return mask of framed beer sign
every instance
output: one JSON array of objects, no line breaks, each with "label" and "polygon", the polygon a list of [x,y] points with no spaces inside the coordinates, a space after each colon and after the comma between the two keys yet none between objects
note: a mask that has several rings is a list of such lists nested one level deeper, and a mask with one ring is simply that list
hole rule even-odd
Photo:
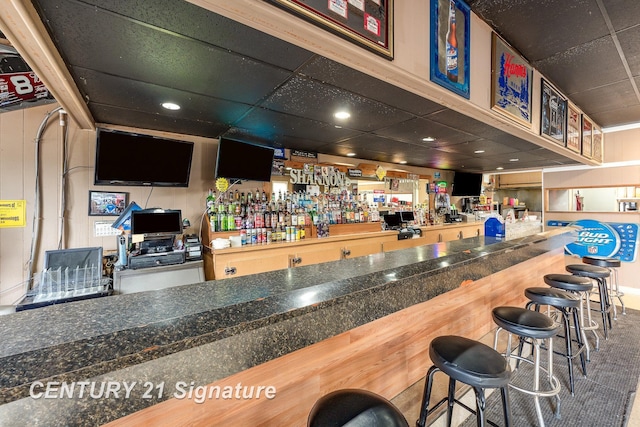
[{"label": "framed beer sign", "polygon": [[594,124],[593,123],[592,132],[592,158],[597,161],[601,163],[603,160],[603,141],[602,136],[603,136],[601,128]]},{"label": "framed beer sign", "polygon": [[431,31],[430,80],[468,99],[470,95],[470,60],[469,56],[470,48],[470,7],[461,0],[432,0],[430,17]]},{"label": "framed beer sign", "polygon": [[567,99],[564,97],[553,87],[546,81],[542,78],[541,119],[541,125],[540,129],[541,135],[563,146],[565,145],[567,114]]},{"label": "framed beer sign", "polygon": [[583,114],[582,117],[582,155],[588,158],[592,158],[592,132],[593,124],[591,120],[587,116]]},{"label": "framed beer sign", "polygon": [[274,4],[307,20],[312,23],[330,31],[345,39],[360,45],[375,53],[380,55],[389,60],[393,59],[393,0],[265,0],[268,2]]},{"label": "framed beer sign", "polygon": [[529,128],[531,127],[531,98],[533,69],[516,51],[496,34],[492,32],[492,77],[491,108],[496,111]]},{"label": "framed beer sign", "polygon": [[581,114],[577,107],[569,102],[567,108],[567,138],[566,147],[577,153],[581,153],[582,148],[582,136],[581,132],[582,128],[581,121]]}]

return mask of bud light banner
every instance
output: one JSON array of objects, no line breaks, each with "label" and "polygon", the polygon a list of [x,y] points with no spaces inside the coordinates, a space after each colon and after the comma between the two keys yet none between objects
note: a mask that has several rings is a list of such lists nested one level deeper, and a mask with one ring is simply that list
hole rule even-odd
[{"label": "bud light banner", "polygon": [[580,256],[599,256],[616,258],[624,262],[634,262],[636,258],[638,239],[638,225],[631,223],[605,223],[594,220],[586,219],[573,222],[551,220],[546,222],[548,226],[565,226],[569,225],[578,227],[577,236],[576,241],[565,246],[565,252],[569,254]]}]

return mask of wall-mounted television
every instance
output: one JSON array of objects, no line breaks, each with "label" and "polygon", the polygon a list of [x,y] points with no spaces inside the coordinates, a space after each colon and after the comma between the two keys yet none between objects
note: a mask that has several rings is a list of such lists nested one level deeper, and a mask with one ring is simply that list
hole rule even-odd
[{"label": "wall-mounted television", "polygon": [[152,186],[167,187],[188,187],[194,144],[191,142],[175,140],[128,132],[98,129],[97,135],[94,185]]},{"label": "wall-mounted television", "polygon": [[274,149],[272,148],[249,143],[225,138],[220,138],[217,154],[215,177],[220,178],[259,181],[267,182],[271,180],[271,174],[273,161]]},{"label": "wall-mounted television", "polygon": [[181,214],[181,210],[146,209],[131,212],[131,230],[132,234],[141,234],[149,237],[158,236],[180,234],[183,232],[183,227]]},{"label": "wall-mounted television", "polygon": [[482,178],[482,174],[477,173],[455,172],[453,181],[452,196],[464,196],[469,197],[478,196],[481,194]]}]

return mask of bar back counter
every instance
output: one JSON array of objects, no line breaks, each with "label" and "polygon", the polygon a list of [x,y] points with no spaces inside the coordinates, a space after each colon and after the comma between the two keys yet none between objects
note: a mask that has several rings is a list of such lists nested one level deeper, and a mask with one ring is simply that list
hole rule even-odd
[{"label": "bar back counter", "polygon": [[524,288],[541,284],[543,274],[564,271],[563,245],[573,240],[570,229],[553,234],[542,234],[506,241],[482,236],[325,263],[165,289],[57,305],[3,316],[0,328],[0,424],[40,426],[138,426],[142,425],[191,426],[234,425],[303,426],[316,399],[338,388],[362,388],[392,398],[424,376],[431,363],[427,354],[430,341],[439,335],[457,334],[476,339],[492,330],[491,309],[499,305],[524,305]]}]

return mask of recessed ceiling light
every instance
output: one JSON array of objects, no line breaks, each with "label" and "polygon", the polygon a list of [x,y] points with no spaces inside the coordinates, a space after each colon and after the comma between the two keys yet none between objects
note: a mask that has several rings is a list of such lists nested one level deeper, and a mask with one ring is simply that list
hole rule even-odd
[{"label": "recessed ceiling light", "polygon": [[520,160],[517,158],[512,158],[508,161],[512,162],[516,162]]},{"label": "recessed ceiling light", "polygon": [[405,160],[398,162],[401,164],[407,164],[407,161]]},{"label": "recessed ceiling light", "polygon": [[505,168],[501,167],[497,167],[496,170],[502,170]]},{"label": "recessed ceiling light", "polygon": [[422,138],[422,141],[426,142],[430,142],[435,141],[435,138],[431,137],[426,137]]},{"label": "recessed ceiling light", "polygon": [[342,120],[347,119],[351,117],[351,115],[349,112],[343,111],[339,111],[334,114],[334,118]]},{"label": "recessed ceiling light", "polygon": [[181,108],[178,104],[170,102],[165,102],[161,104],[163,108],[170,110],[178,110]]},{"label": "recessed ceiling light", "polygon": [[485,150],[475,150],[474,153],[476,154],[480,154],[485,152]]},{"label": "recessed ceiling light", "polygon": [[354,157],[356,154],[357,153],[350,152],[345,155],[349,157]]}]

